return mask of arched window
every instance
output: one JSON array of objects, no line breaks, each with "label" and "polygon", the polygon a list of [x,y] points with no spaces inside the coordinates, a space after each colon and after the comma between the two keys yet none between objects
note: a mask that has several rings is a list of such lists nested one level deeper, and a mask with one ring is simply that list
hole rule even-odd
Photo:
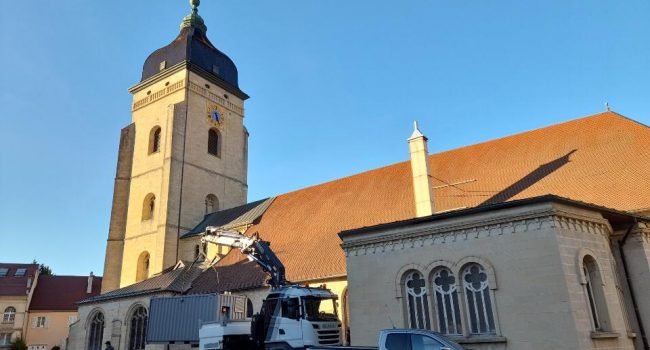
[{"label": "arched window", "polygon": [[149,154],[159,152],[161,143],[161,129],[159,126],[155,126],[150,132],[149,145]]},{"label": "arched window", "polygon": [[249,318],[253,317],[254,312],[253,305],[252,301],[248,298],[247,297],[246,313],[246,317]]},{"label": "arched window", "polygon": [[102,350],[102,345],[104,326],[104,316],[102,312],[97,312],[92,315],[88,329],[88,343],[87,350]]},{"label": "arched window", "polygon": [[209,130],[208,141],[208,153],[218,157],[220,157],[221,145],[221,139],[219,131],[215,128],[213,128]]},{"label": "arched window", "polygon": [[426,288],[426,282],[422,275],[419,271],[415,271],[411,270],[406,273],[404,283],[408,317],[408,324],[410,328],[423,329],[430,329],[430,319]]},{"label": "arched window", "polygon": [[155,205],[155,195],[151,193],[148,193],[143,201],[142,218],[143,221],[152,219],[154,215]]},{"label": "arched window", "polygon": [[16,310],[13,306],[8,306],[4,311],[2,322],[4,324],[13,324],[15,320]]},{"label": "arched window", "polygon": [[130,320],[129,339],[129,346],[128,350],[140,350],[144,349],[146,344],[145,342],[147,330],[148,322],[148,313],[145,307],[141,306],[135,309],[132,315]]},{"label": "arched window", "polygon": [[434,297],[435,310],[437,315],[438,325],[438,332],[451,335],[462,335],[460,306],[458,300],[458,292],[456,284],[456,278],[448,268],[443,267],[434,271],[432,278],[432,282]]},{"label": "arched window", "polygon": [[469,329],[471,334],[495,334],[496,330],[492,304],[488,282],[488,277],[484,267],[476,263],[470,263],[464,269],[462,274],[469,324]]},{"label": "arched window", "polygon": [[194,258],[197,259],[198,259],[198,258],[200,254],[200,245],[196,244],[198,245],[195,245],[194,250]]},{"label": "arched window", "polygon": [[136,282],[138,282],[148,278],[149,274],[150,256],[148,252],[144,251],[140,255],[138,259],[138,262],[136,274]]},{"label": "arched window", "polygon": [[213,194],[208,194],[205,199],[205,213],[208,214],[215,212],[219,210],[219,205],[218,198]]},{"label": "arched window", "polygon": [[586,255],[583,260],[584,287],[589,306],[593,328],[597,331],[605,331],[609,330],[608,312],[607,311],[602,279],[598,266],[595,260],[592,256]]}]

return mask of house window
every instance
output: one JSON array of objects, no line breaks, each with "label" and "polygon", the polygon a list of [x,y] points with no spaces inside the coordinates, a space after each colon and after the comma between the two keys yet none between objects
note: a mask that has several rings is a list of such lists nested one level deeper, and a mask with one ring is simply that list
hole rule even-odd
[{"label": "house window", "polygon": [[15,320],[16,310],[15,308],[10,306],[5,309],[3,314],[2,323],[5,324],[13,324]]},{"label": "house window", "polygon": [[205,199],[205,205],[206,215],[215,212],[219,210],[219,205],[218,198],[213,194],[208,194]]},{"label": "house window", "polygon": [[141,306],[135,309],[131,317],[130,323],[129,338],[129,350],[141,350],[145,348],[145,342],[147,330],[148,320],[148,314],[146,308]]},{"label": "house window", "polygon": [[35,323],[35,327],[38,328],[46,328],[47,322],[47,317],[39,316],[40,317],[36,317]]},{"label": "house window", "polygon": [[597,331],[605,331],[609,330],[609,326],[608,315],[606,307],[606,301],[604,293],[602,280],[598,266],[594,258],[588,255],[583,258],[584,287],[589,306],[593,328]]},{"label": "house window", "polygon": [[0,333],[0,346],[7,345],[9,345],[11,342],[11,333]]},{"label": "house window", "polygon": [[476,335],[495,334],[495,324],[487,274],[482,266],[476,263],[473,263],[466,266],[462,273],[469,325],[470,334]]},{"label": "house window", "polygon": [[26,268],[20,268],[18,269],[17,269],[14,275],[16,277],[24,277],[26,273]]},{"label": "house window", "polygon": [[426,282],[421,273],[417,271],[408,271],[404,283],[404,287],[406,298],[408,318],[408,324],[410,328],[425,329],[430,329],[430,319],[426,288]]},{"label": "house window", "polygon": [[208,141],[208,153],[215,156],[220,157],[221,141],[220,133],[219,132],[216,128],[213,128],[209,130]]},{"label": "house window", "polygon": [[149,154],[159,152],[160,148],[161,140],[161,129],[159,126],[155,126],[150,132],[149,147]]},{"label": "house window", "polygon": [[0,277],[6,277],[8,273],[8,268],[0,268]]},{"label": "house window", "polygon": [[458,300],[458,292],[456,284],[456,279],[452,272],[447,268],[440,268],[432,274],[432,282],[434,298],[433,302],[435,306],[436,315],[438,322],[438,332],[451,335],[462,335],[460,306]]},{"label": "house window", "polygon": [[88,343],[87,350],[102,350],[102,345],[104,326],[104,315],[100,312],[96,312],[92,317],[88,329]]},{"label": "house window", "polygon": [[143,221],[152,219],[154,214],[155,208],[155,195],[151,193],[148,193],[143,202],[142,217]]}]

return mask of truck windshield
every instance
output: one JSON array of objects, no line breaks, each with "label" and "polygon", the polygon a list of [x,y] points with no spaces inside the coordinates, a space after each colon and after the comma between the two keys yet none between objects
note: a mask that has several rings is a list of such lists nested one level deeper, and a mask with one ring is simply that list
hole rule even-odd
[{"label": "truck windshield", "polygon": [[338,320],[336,308],[336,303],[335,299],[331,298],[322,298],[310,296],[302,297],[307,320],[314,321],[334,321]]}]

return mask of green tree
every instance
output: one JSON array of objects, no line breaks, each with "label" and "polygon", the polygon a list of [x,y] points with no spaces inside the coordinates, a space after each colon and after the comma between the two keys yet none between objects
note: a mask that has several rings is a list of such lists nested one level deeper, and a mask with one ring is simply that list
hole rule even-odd
[{"label": "green tree", "polygon": [[22,338],[18,338],[11,342],[10,345],[10,349],[13,350],[27,350],[27,347],[25,342]]},{"label": "green tree", "polygon": [[39,264],[35,258],[32,263],[34,264],[38,264],[39,266],[39,271],[41,276],[49,276],[53,275],[53,273],[50,267],[44,264]]}]

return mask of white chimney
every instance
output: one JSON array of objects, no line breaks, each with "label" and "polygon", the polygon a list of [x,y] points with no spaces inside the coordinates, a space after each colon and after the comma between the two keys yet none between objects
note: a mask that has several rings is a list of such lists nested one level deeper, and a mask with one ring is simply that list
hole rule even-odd
[{"label": "white chimney", "polygon": [[433,191],[428,157],[427,138],[419,131],[417,122],[414,122],[414,131],[408,140],[409,146],[412,174],[412,178],[415,203],[416,217],[422,217],[434,214],[434,204]]},{"label": "white chimney", "polygon": [[93,272],[91,271],[88,277],[87,282],[87,286],[86,293],[88,294],[92,293],[92,291],[94,276]]}]

